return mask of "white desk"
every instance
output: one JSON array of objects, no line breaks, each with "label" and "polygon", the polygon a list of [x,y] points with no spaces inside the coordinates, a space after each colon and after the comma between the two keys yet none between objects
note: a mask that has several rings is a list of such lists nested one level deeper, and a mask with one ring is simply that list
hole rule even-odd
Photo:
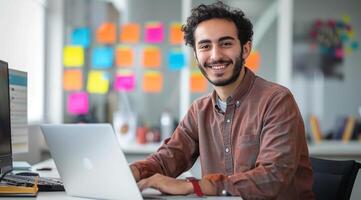
[{"label": "white desk", "polygon": [[[37,196],[38,197],[31,197],[33,198],[25,197],[17,197],[1,198],[1,200],[15,200],[19,199],[30,200],[36,199],[37,200],[50,200],[48,199],[57,200],[83,200],[87,198],[80,198],[69,196],[67,196],[65,192],[39,192]],[[39,176],[48,177],[55,177],[55,178],[59,177],[59,175],[56,169],[55,164],[52,160],[47,160],[33,166],[32,170],[37,172],[41,175]],[[240,199],[240,197],[213,197],[199,198],[193,195],[189,196],[166,196],[162,195],[159,199],[169,199],[173,200],[178,199],[192,199],[197,200],[197,199],[201,200],[208,199],[213,200],[221,200]],[[36,171],[36,169],[40,168],[44,168],[42,167],[50,167],[53,169],[50,171]]]}]

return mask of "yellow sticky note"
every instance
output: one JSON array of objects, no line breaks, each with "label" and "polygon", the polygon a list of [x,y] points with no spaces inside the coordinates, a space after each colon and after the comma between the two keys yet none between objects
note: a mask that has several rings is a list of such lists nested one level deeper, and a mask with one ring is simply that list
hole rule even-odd
[{"label": "yellow sticky note", "polygon": [[261,60],[261,56],[259,52],[257,51],[252,51],[246,60],[245,65],[246,66],[254,72],[257,72],[259,69]]},{"label": "yellow sticky note", "polygon": [[342,17],[343,22],[344,22],[348,24],[350,23],[351,19],[350,15],[346,14],[345,13]]},{"label": "yellow sticky note", "polygon": [[181,23],[172,23],[170,27],[170,33],[169,42],[174,45],[178,45],[183,44],[183,32],[181,30],[181,25],[182,27]]},{"label": "yellow sticky note", "polygon": [[116,50],[116,66],[121,67],[131,67],[133,64],[134,57],[134,53],[132,49],[126,46],[119,46]]},{"label": "yellow sticky note", "polygon": [[135,43],[139,42],[140,38],[140,25],[136,23],[130,23],[126,24],[123,24],[121,28],[120,41],[124,43]]},{"label": "yellow sticky note", "polygon": [[109,80],[110,76],[108,72],[92,70],[92,71],[89,72],[88,77],[87,90],[89,93],[102,94],[107,93],[109,89]]},{"label": "yellow sticky note", "polygon": [[78,69],[74,69],[76,70],[65,70],[64,73],[63,80],[63,84],[64,90],[81,90],[82,88],[82,81],[83,77],[82,75],[82,71]]},{"label": "yellow sticky note", "polygon": [[64,47],[63,52],[63,63],[65,67],[82,67],[84,64],[84,48],[80,46],[74,46],[68,45]]},{"label": "yellow sticky note", "polygon": [[191,75],[190,80],[191,92],[196,93],[205,93],[207,90],[207,81],[201,73],[202,72],[192,72]]},{"label": "yellow sticky note", "polygon": [[161,52],[159,48],[155,47],[146,47],[143,51],[143,56],[142,63],[144,67],[149,68],[159,68],[161,64]]},{"label": "yellow sticky note", "polygon": [[143,77],[143,91],[146,92],[153,93],[157,93],[161,92],[163,83],[163,75],[158,72],[146,72]]}]

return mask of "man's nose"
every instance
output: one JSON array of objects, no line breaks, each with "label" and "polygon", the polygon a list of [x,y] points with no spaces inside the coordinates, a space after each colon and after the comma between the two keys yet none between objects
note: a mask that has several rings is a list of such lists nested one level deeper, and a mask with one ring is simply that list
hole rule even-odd
[{"label": "man's nose", "polygon": [[216,46],[214,46],[211,51],[211,60],[216,61],[220,59],[221,57],[222,59],[222,52],[220,48]]}]

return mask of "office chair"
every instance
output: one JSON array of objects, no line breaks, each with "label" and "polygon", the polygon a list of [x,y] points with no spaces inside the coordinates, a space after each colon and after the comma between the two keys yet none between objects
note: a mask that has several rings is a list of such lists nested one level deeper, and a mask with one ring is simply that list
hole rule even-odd
[{"label": "office chair", "polygon": [[327,160],[316,158],[311,157],[311,166],[312,164],[314,178],[313,191],[315,194],[317,200],[349,200],[351,195],[356,176],[361,166],[361,164],[352,160],[339,161],[333,160]]}]

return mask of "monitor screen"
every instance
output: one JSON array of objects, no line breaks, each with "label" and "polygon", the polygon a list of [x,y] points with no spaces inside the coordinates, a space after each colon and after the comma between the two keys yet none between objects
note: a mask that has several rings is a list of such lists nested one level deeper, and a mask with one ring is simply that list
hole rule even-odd
[{"label": "monitor screen", "polygon": [[12,170],[12,158],[11,135],[10,114],[10,110],[9,87],[9,75],[8,64],[5,62],[0,60],[0,174],[2,175]]}]

